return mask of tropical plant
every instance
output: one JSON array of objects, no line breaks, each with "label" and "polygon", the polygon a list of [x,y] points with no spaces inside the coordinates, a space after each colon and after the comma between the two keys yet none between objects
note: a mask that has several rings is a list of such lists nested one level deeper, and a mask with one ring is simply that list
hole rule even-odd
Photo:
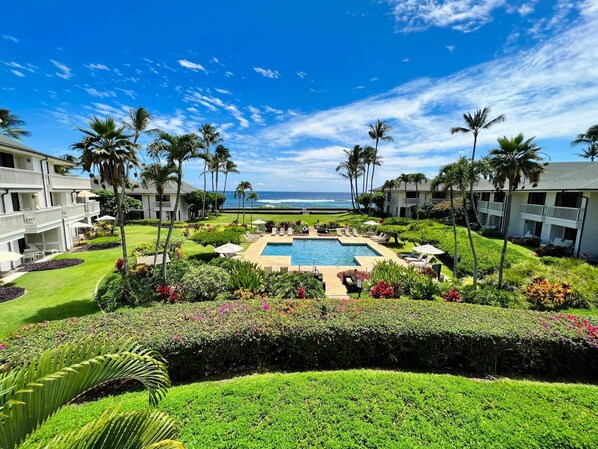
[{"label": "tropical plant", "polygon": [[180,281],[180,287],[183,299],[189,301],[204,301],[215,300],[220,293],[226,292],[230,283],[230,274],[224,269],[216,266],[206,265],[195,266],[190,267]]},{"label": "tropical plant", "polygon": [[247,199],[251,202],[250,217],[250,223],[254,222],[253,221],[253,210],[255,201],[259,201],[259,197],[258,193],[252,190],[248,193]]},{"label": "tropical plant", "polygon": [[527,179],[533,183],[537,183],[544,170],[543,159],[539,154],[541,149],[533,142],[534,137],[526,139],[521,132],[513,138],[502,137],[498,139],[499,148],[490,150],[488,162],[492,170],[492,182],[496,188],[502,190],[506,187],[507,191],[503,218],[504,228],[503,244],[498,277],[498,289],[502,288],[505,257],[508,244],[508,224],[510,220],[512,195],[513,191],[519,188],[521,182]]},{"label": "tropical plant", "polygon": [[[123,200],[124,196],[124,186],[128,183],[128,174],[130,169],[139,165],[136,146],[130,139],[132,135],[124,134],[125,126],[117,127],[116,122],[110,117],[103,119],[95,117],[89,122],[89,129],[76,128],[85,135],[82,140],[71,145],[72,148],[81,151],[80,161],[82,169],[90,174],[99,173],[100,177],[100,184],[106,182],[112,186],[116,201],[116,212],[120,230],[124,267],[122,271],[125,282],[125,295],[128,295],[128,255],[124,221]],[[120,192],[119,186],[123,188]]]},{"label": "tropical plant", "polygon": [[589,159],[593,162],[596,157],[598,157],[598,124],[592,126],[584,133],[578,134],[576,138],[571,142],[572,146],[583,145],[587,145],[587,148],[579,155],[584,158]]},{"label": "tropical plant", "polygon": [[[212,159],[213,164],[215,172],[215,185],[213,189],[213,193],[216,193],[218,191],[219,179],[219,174],[220,170],[225,168],[227,163],[230,159],[231,155],[228,149],[222,145],[218,145],[215,149]],[[218,209],[217,205],[218,204],[214,203],[214,210],[217,211]],[[216,202],[216,196],[215,199]]]},{"label": "tropical plant", "polygon": [[[378,146],[380,141],[391,142],[393,141],[393,137],[389,134],[392,129],[385,121],[377,120],[375,124],[370,124],[370,128],[368,132],[369,137],[375,141],[374,153],[372,157],[373,161],[378,161]],[[372,163],[372,171],[370,183],[370,191],[373,190],[373,186],[375,171],[376,163]]]},{"label": "tropical plant", "polygon": [[234,261],[231,266],[230,271],[230,281],[229,285],[231,290],[235,292],[242,289],[243,291],[252,293],[253,294],[258,293],[263,288],[265,272],[256,264],[249,261]]},{"label": "tropical plant", "polygon": [[73,169],[78,165],[78,158],[71,154],[65,154],[60,157],[61,159],[70,163],[71,164],[59,165],[54,165],[54,171],[56,174],[67,175],[71,173]]},{"label": "tropical plant", "polygon": [[[169,246],[173,230],[177,215],[183,180],[183,163],[198,157],[198,150],[201,146],[197,136],[193,133],[176,136],[162,131],[148,147],[148,151],[152,157],[157,158],[164,156],[168,164],[174,166],[176,170],[176,183],[177,187],[173,209],[164,249],[163,260],[166,260]],[[166,279],[167,271],[167,264],[163,262],[162,267],[163,278]]]},{"label": "tropical plant", "polygon": [[372,194],[372,196],[371,203],[375,205],[378,210],[379,213],[382,214],[384,210],[384,206],[386,199],[386,195],[382,192],[376,192]]},{"label": "tropical plant", "polygon": [[[211,155],[211,146],[222,142],[223,140],[220,134],[212,124],[202,124],[199,130],[201,145],[204,151],[203,156],[204,161],[203,176],[203,187],[204,193],[207,189],[207,181],[206,174]],[[205,197],[204,198],[204,202],[202,208],[202,219],[205,219],[206,206]]]},{"label": "tropical plant", "polygon": [[401,184],[403,184],[405,195],[405,199],[407,196],[407,190],[408,184],[412,182],[412,175],[410,174],[402,173],[397,177],[395,181],[395,185],[397,188],[401,186]]},{"label": "tropical plant", "polygon": [[[10,369],[0,374],[0,448],[15,449],[28,440],[30,436],[60,409],[85,393],[109,382],[133,379],[140,382],[148,389],[150,406],[155,406],[166,393],[170,381],[166,367],[159,354],[145,348],[135,340],[122,338],[112,341],[95,337],[89,337],[79,341],[47,350],[23,367]],[[60,435],[50,441],[46,448],[109,448],[113,449],[128,448],[183,448],[182,444],[173,440],[176,433],[173,421],[165,413],[149,410],[123,413],[116,409],[107,412],[80,430]]]},{"label": "tropical plant", "polygon": [[0,108],[0,134],[20,141],[23,137],[27,137],[31,135],[31,133],[22,127],[25,125],[25,122],[16,115],[11,113],[10,110]]},{"label": "tropical plant", "polygon": [[163,198],[166,186],[170,183],[176,183],[177,180],[175,167],[171,164],[163,164],[156,162],[144,167],[141,173],[141,182],[143,186],[147,188],[151,186],[155,189],[157,194],[159,197],[158,220],[158,231],[155,248],[153,265],[156,265],[161,236],[161,231],[163,216]]},{"label": "tropical plant", "polygon": [[236,164],[231,160],[227,160],[224,164],[222,169],[222,173],[225,175],[225,178],[223,190],[223,195],[226,195],[226,188],[228,175],[229,173],[238,174],[240,173]]}]

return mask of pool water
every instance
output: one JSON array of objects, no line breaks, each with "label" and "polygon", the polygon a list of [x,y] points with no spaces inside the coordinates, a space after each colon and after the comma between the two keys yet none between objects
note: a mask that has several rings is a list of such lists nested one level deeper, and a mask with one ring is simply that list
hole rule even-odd
[{"label": "pool water", "polygon": [[263,256],[291,256],[291,265],[354,266],[359,265],[354,256],[381,256],[381,254],[366,244],[343,244],[337,239],[318,239],[300,238],[294,239],[292,243],[279,243],[269,242],[265,247],[261,254]]}]

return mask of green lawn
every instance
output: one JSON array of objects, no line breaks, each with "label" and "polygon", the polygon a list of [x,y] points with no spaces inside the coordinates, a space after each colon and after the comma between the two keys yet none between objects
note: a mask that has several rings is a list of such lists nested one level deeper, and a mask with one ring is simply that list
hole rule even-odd
[{"label": "green lawn", "polygon": [[[363,214],[344,213],[332,214],[314,214],[310,215],[277,213],[275,214],[265,213],[267,214],[253,214],[253,220],[260,219],[264,221],[272,220],[277,222],[282,221],[295,221],[300,220],[312,226],[316,221],[325,222],[336,221],[342,224],[352,225],[361,223],[370,219],[369,215]],[[219,223],[226,224],[231,223],[237,219],[237,214],[227,213],[223,213],[209,218],[206,220],[199,220],[198,223]],[[244,223],[248,224],[251,222],[249,213],[247,209]],[[242,213],[239,216],[239,222],[242,223]],[[377,216],[372,218],[378,220]]]},{"label": "green lawn", "polygon": [[[115,260],[122,255],[120,247],[104,250],[62,254],[56,258],[80,258],[86,261],[82,264],[64,269],[28,273],[17,279],[12,285],[23,287],[28,291],[25,295],[15,300],[0,304],[0,339],[9,333],[27,324],[100,313],[93,297],[96,285],[102,277],[113,269]],[[128,226],[126,231],[129,250],[139,244],[154,241],[157,234],[157,228],[148,226]],[[213,250],[210,248],[203,248],[191,241],[186,241],[183,246],[186,256]],[[174,229],[173,235],[180,235],[181,229]]]},{"label": "green lawn", "polygon": [[[598,440],[598,386],[554,384],[509,380],[487,381],[447,375],[404,373],[367,370],[254,375],[230,380],[203,382],[172,388],[159,407],[170,414],[177,421],[181,440],[188,449],[203,448],[520,448],[593,448]],[[147,394],[138,392],[105,398],[96,402],[70,406],[62,410],[35,435],[35,443],[45,441],[48,437],[78,428],[93,418],[99,417],[103,410],[122,404],[122,410],[143,409],[147,408]]]}]

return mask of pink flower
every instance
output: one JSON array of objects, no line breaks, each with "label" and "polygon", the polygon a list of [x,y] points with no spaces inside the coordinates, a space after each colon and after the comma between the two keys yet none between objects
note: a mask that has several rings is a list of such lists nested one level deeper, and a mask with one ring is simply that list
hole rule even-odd
[{"label": "pink flower", "polygon": [[5,350],[7,346],[5,345],[7,344],[4,344],[0,343],[0,350]]},{"label": "pink flower", "polygon": [[271,308],[267,301],[267,300],[264,299],[262,305],[263,309],[267,311]]}]

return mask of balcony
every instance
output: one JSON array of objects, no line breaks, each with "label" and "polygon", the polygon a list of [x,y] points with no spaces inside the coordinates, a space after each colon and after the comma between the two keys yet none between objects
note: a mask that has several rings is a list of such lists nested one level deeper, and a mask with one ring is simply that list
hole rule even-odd
[{"label": "balcony", "polygon": [[63,214],[63,207],[54,207],[45,209],[33,211],[23,211],[25,226],[25,231],[28,233],[33,233],[42,232],[48,229],[55,227],[62,222]]},{"label": "balcony", "polygon": [[523,214],[535,216],[541,218],[543,215],[544,210],[544,206],[543,205],[533,204],[522,204],[521,207],[521,214]]},{"label": "balcony", "polygon": [[49,184],[52,189],[57,190],[90,190],[90,183],[89,178],[84,178],[73,176],[65,175],[49,174]]},{"label": "balcony", "polygon": [[419,206],[423,206],[424,204],[424,199],[420,198],[405,198],[404,201],[404,203],[406,207]]},{"label": "balcony", "polygon": [[39,189],[43,188],[43,173],[29,170],[24,170],[4,167],[0,167],[0,187],[5,188],[18,188]]},{"label": "balcony", "polygon": [[578,222],[582,220],[582,210],[578,208],[563,207],[555,206],[546,206],[544,209],[544,213],[546,217],[558,220],[573,221]]},{"label": "balcony", "polygon": [[22,213],[10,213],[6,214],[0,214],[0,242],[7,242],[13,240],[18,239],[23,237],[25,225],[24,218]]},{"label": "balcony", "polygon": [[73,204],[62,207],[62,217],[66,219],[78,220],[85,217],[86,213],[84,204]]},{"label": "balcony", "polygon": [[87,216],[99,215],[100,211],[100,203],[98,202],[88,202],[90,203],[85,203],[83,204],[85,212]]},{"label": "balcony", "polygon": [[[168,201],[164,201],[163,200],[162,205],[163,210],[170,209],[172,209],[174,204],[173,203],[173,202]],[[153,203],[152,204],[153,208],[157,210],[160,206],[160,204],[159,202],[155,202]]]}]

